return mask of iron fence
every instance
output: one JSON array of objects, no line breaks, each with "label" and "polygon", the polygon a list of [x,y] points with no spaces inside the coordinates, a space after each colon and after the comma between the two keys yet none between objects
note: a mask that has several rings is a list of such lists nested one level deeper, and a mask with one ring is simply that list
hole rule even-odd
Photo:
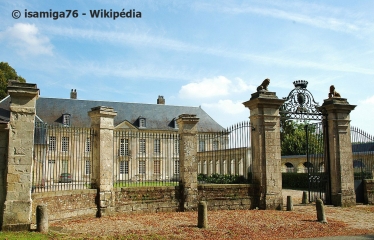
[{"label": "iron fence", "polygon": [[374,161],[374,136],[371,135],[362,130],[355,127],[351,127],[351,140],[352,144],[353,162],[354,176],[355,180],[373,179]]},{"label": "iron fence", "polygon": [[198,175],[203,176],[232,175],[239,176],[244,179],[251,179],[250,172],[251,174],[251,153],[250,142],[251,126],[250,122],[243,122],[232,126],[220,132],[212,133],[198,133],[198,152],[197,156],[198,166]]},{"label": "iron fence", "polygon": [[113,150],[114,148],[113,177],[114,187],[129,186],[164,186],[177,185],[180,179],[179,172],[179,134],[175,133],[163,133],[141,132],[126,130],[115,130],[114,133]]},{"label": "iron fence", "polygon": [[53,126],[39,122],[35,123],[34,144],[32,184],[32,192],[56,191],[63,190],[82,189],[91,188],[91,183],[92,150],[91,144],[93,140],[93,130],[89,128],[81,128],[71,127]]}]

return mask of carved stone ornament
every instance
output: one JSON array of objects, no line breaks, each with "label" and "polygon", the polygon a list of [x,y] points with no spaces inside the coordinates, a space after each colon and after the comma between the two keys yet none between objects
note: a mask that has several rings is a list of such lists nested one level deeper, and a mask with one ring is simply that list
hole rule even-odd
[{"label": "carved stone ornament", "polygon": [[341,96],[336,90],[335,92],[335,88],[333,84],[332,86],[331,84],[329,94],[328,93],[328,98],[341,98]]},{"label": "carved stone ornament", "polygon": [[257,87],[257,92],[266,92],[268,91],[268,87],[270,83],[270,79],[268,78],[267,78],[264,80],[263,81],[261,85]]}]

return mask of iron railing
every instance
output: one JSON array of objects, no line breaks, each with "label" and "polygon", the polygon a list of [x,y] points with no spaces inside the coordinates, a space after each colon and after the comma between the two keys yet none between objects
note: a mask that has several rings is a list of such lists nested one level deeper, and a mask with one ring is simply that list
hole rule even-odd
[{"label": "iron railing", "polygon": [[232,126],[220,132],[212,133],[198,133],[198,152],[197,156],[198,166],[198,174],[207,176],[218,175],[234,175],[241,176],[245,179],[250,179],[251,167],[251,153],[250,148],[251,144],[250,142],[251,126],[250,122],[243,122]]},{"label": "iron railing", "polygon": [[374,137],[366,132],[356,127],[351,127],[351,137],[353,157],[353,162],[354,176],[355,180],[373,179],[374,163]]},{"label": "iron railing", "polygon": [[94,136],[92,128],[84,128],[56,126],[47,125],[38,121],[35,125],[34,140],[33,172],[32,179],[32,191],[36,192],[53,191],[79,189],[91,188],[92,158],[92,148],[91,144]]},{"label": "iron railing", "polygon": [[180,179],[179,172],[179,134],[175,133],[163,133],[141,132],[126,130],[114,130],[114,136],[113,147],[114,151],[113,172],[113,177],[114,187],[131,186],[164,186],[177,185]]}]

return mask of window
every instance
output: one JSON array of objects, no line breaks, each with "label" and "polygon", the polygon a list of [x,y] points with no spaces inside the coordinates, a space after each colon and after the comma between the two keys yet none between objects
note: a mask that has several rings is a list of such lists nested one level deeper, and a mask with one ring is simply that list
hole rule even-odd
[{"label": "window", "polygon": [[174,154],[179,154],[179,141],[180,140],[176,139],[174,141]]},{"label": "window", "polygon": [[61,151],[64,152],[68,152],[69,150],[69,137],[62,137],[61,146]]},{"label": "window", "polygon": [[144,153],[142,154],[146,153],[146,143],[145,139],[139,139],[139,153]]},{"label": "window", "polygon": [[180,167],[179,160],[175,160],[174,163],[174,174],[179,174],[180,172]]},{"label": "window", "polygon": [[70,114],[63,114],[62,117],[62,122],[64,126],[70,126],[71,123],[70,118],[71,117]]},{"label": "window", "polygon": [[154,174],[160,174],[160,160],[155,160],[154,163]]},{"label": "window", "polygon": [[174,124],[174,128],[177,129],[179,128],[177,121],[177,120],[175,117],[173,120]]},{"label": "window", "polygon": [[200,152],[204,152],[205,150],[205,141],[201,140],[199,142],[199,150]]},{"label": "window", "polygon": [[160,152],[160,139],[154,139],[154,153],[155,153],[159,154]]},{"label": "window", "polygon": [[218,150],[219,143],[216,139],[215,142],[214,140],[212,144],[213,150]]},{"label": "window", "polygon": [[129,162],[127,161],[120,161],[120,167],[119,171],[120,169],[120,174],[128,174],[129,172]]},{"label": "window", "polygon": [[139,119],[139,127],[141,128],[145,128],[146,126],[146,119],[143,117],[139,117],[138,121]]},{"label": "window", "polygon": [[88,175],[91,173],[91,162],[88,160],[86,160],[85,165],[85,174]]},{"label": "window", "polygon": [[68,161],[66,160],[62,160],[62,173],[68,173]]},{"label": "window", "polygon": [[120,139],[120,156],[128,156],[129,154],[129,140],[127,139]]},{"label": "window", "polygon": [[90,152],[91,150],[91,143],[90,138],[87,138],[86,141],[86,146],[85,150],[86,152]]},{"label": "window", "polygon": [[146,162],[144,161],[139,161],[139,174],[145,174],[146,172]]},{"label": "window", "polygon": [[55,151],[56,149],[56,137],[54,136],[50,136],[49,139],[49,151]]}]

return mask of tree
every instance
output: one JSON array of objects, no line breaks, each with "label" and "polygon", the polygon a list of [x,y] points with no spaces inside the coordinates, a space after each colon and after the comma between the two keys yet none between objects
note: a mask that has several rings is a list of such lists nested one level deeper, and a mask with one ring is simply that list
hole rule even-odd
[{"label": "tree", "polygon": [[17,79],[21,82],[26,82],[26,81],[23,77],[19,76],[15,70],[6,62],[0,62],[0,99],[2,99],[6,97],[7,95],[7,90],[8,80]]},{"label": "tree", "polygon": [[[282,155],[303,155],[307,154],[307,146],[309,150],[309,153],[314,154],[323,152],[323,146],[322,141],[323,136],[321,131],[317,131],[316,126],[306,123],[297,123],[291,120],[285,120],[281,122],[281,149]],[[308,145],[307,142],[307,138],[306,125],[308,125]]]}]

